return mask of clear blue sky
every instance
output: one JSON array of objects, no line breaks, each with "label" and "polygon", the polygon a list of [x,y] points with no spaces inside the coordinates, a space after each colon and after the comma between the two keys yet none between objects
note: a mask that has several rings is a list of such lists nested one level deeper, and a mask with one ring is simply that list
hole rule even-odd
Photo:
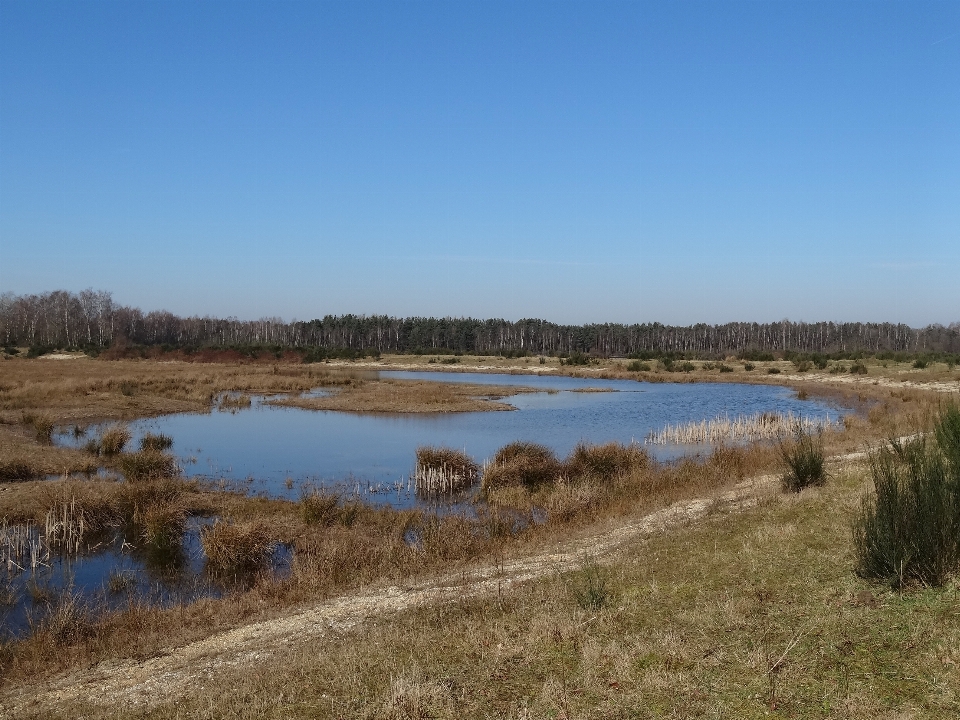
[{"label": "clear blue sky", "polygon": [[345,312],[550,319],[558,322],[656,321],[681,324],[735,320],[888,320],[919,324],[960,321],[960,2],[465,2],[0,2],[0,291],[108,288],[119,302],[180,313],[304,319]]}]

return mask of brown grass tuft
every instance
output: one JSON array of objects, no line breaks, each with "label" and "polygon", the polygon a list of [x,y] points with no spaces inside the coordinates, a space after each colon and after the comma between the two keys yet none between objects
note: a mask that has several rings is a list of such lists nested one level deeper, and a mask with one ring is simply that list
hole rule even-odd
[{"label": "brown grass tuft", "polygon": [[122,425],[117,424],[105,429],[101,434],[98,445],[100,453],[107,456],[115,455],[121,453],[131,437],[129,429]]},{"label": "brown grass tuft", "polygon": [[530,488],[555,481],[563,471],[563,467],[552,450],[542,445],[526,442],[514,442],[503,447],[497,452],[491,465],[486,468],[483,477],[483,489],[488,490],[512,486],[524,486]]},{"label": "brown grass tuft", "polygon": [[240,524],[218,522],[202,529],[200,539],[210,567],[215,572],[225,574],[240,574],[255,571],[265,566],[276,545],[268,529],[262,524],[255,522]]}]

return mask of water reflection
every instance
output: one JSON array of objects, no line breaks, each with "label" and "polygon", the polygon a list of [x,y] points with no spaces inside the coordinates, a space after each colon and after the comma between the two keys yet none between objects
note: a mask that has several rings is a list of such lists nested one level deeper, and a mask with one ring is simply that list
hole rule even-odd
[{"label": "water reflection", "polygon": [[[481,463],[509,442],[520,440],[545,444],[563,457],[580,442],[641,442],[647,434],[663,425],[760,412],[784,413],[836,420],[841,413],[819,401],[799,400],[791,389],[777,386],[718,383],[655,383],[527,375],[393,371],[380,373],[387,378],[533,387],[541,391],[505,398],[517,411],[403,415],[361,414],[270,406],[254,396],[249,408],[224,412],[175,415],[133,422],[134,443],[145,433],[162,433],[174,438],[174,449],[187,476],[214,479],[225,487],[297,500],[306,485],[325,487],[347,494],[360,492],[374,501],[407,508],[419,504],[408,483],[418,445],[439,445],[461,449]],[[700,448],[674,446],[647,446],[655,458],[669,459]],[[56,436],[59,444],[76,444],[69,432]],[[586,389],[605,389],[611,392],[577,392]]]}]

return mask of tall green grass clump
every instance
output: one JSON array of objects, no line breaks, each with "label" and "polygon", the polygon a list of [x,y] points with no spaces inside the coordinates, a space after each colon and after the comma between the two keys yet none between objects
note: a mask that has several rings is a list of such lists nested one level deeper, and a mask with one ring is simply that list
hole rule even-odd
[{"label": "tall green grass clump", "polygon": [[853,534],[858,574],[866,578],[883,580],[897,587],[912,584],[939,586],[960,569],[960,408],[952,404],[941,411],[931,436],[904,442],[893,441],[873,458],[870,468],[875,492],[864,497],[860,510],[854,521]]},{"label": "tall green grass clump", "polygon": [[779,441],[779,448],[781,459],[786,468],[780,479],[784,490],[798,492],[807,487],[824,485],[827,479],[821,430],[810,434],[798,423],[791,442]]}]

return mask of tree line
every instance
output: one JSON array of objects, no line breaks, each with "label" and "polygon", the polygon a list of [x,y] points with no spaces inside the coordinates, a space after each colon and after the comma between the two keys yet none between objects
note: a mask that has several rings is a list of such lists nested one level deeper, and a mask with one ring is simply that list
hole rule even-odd
[{"label": "tree line", "polygon": [[660,323],[564,325],[537,319],[508,320],[494,319],[328,315],[318,320],[285,322],[279,318],[240,320],[236,318],[180,317],[166,311],[147,311],[115,303],[110,292],[89,290],[76,293],[61,290],[33,295],[0,294],[0,339],[4,346],[103,349],[120,340],[138,345],[184,348],[269,346],[298,349],[348,349],[358,351],[399,352],[561,355],[583,353],[604,356],[657,355],[664,354],[711,357],[751,353],[960,353],[960,323],[912,328],[904,324],[845,322],[794,322],[786,320],[772,323],[735,322],[718,325],[669,326]]}]

